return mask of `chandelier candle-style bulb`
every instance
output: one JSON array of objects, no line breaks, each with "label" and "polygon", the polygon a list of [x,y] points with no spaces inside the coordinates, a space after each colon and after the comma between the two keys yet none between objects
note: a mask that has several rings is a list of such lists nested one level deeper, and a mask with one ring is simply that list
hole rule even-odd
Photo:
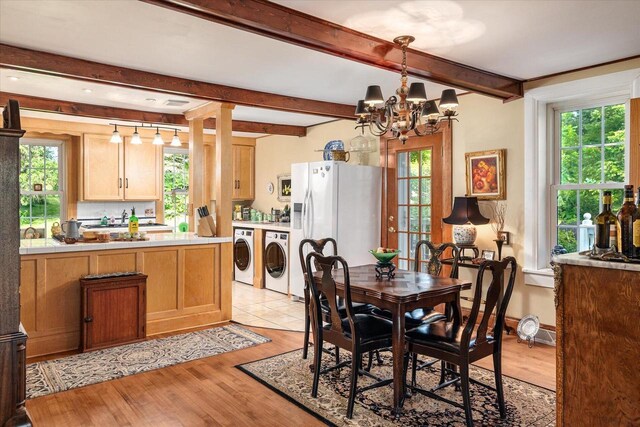
[{"label": "chandelier candle-style bulb", "polygon": [[110,140],[111,143],[115,143],[117,144],[122,143],[122,138],[118,130],[117,129],[117,125],[114,125],[114,128],[115,127],[111,137]]},{"label": "chandelier candle-style bulb", "polygon": [[177,133],[177,130],[175,130],[175,133],[173,137],[170,145],[174,147],[179,147],[181,146],[181,142]]},{"label": "chandelier candle-style bulb", "polygon": [[154,137],[153,141],[153,145],[164,145],[164,142],[158,128],[157,127],[157,131]]},{"label": "chandelier candle-style bulb", "polygon": [[130,143],[134,145],[138,145],[142,144],[142,141],[136,127],[134,128],[134,132],[132,135]]}]

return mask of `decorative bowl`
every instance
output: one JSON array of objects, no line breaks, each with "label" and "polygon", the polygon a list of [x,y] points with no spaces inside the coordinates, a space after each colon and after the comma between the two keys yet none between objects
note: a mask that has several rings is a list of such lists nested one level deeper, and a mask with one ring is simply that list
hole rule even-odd
[{"label": "decorative bowl", "polygon": [[389,264],[400,252],[400,250],[396,250],[392,252],[378,252],[375,250],[370,250],[369,253],[371,253],[380,263],[385,264]]},{"label": "decorative bowl", "polygon": [[323,160],[328,161],[334,160],[332,151],[336,150],[340,150],[344,151],[344,144],[342,140],[330,140],[325,146],[323,152]]}]

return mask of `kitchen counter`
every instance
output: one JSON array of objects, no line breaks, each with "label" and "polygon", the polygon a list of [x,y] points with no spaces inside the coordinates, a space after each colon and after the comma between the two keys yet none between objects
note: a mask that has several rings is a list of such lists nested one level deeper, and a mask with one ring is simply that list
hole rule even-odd
[{"label": "kitchen counter", "polygon": [[[90,228],[82,226],[79,230],[81,235],[83,231],[105,232],[115,233],[124,232],[128,232],[128,224],[120,225],[114,224],[114,225],[105,227],[97,228]],[[164,225],[159,225],[147,226],[140,222],[139,231],[144,232],[152,233],[161,232],[173,232],[172,226]]]},{"label": "kitchen counter", "polygon": [[291,228],[291,223],[280,223],[266,222],[244,221],[232,221],[232,227],[255,229],[259,229],[268,230],[289,232]]},{"label": "kitchen counter", "polygon": [[632,271],[640,272],[640,264],[634,263],[615,262],[592,259],[577,253],[569,253],[571,254],[558,255],[553,257],[553,261],[557,264],[567,264],[571,265],[589,267],[610,269]]},{"label": "kitchen counter", "polygon": [[157,234],[148,234],[149,241],[114,241],[103,243],[84,243],[66,244],[53,239],[24,239],[20,241],[20,255],[26,255],[57,253],[110,250],[115,249],[143,248],[168,246],[201,245],[206,244],[227,243],[232,242],[232,237],[200,237],[193,233],[161,233]]}]

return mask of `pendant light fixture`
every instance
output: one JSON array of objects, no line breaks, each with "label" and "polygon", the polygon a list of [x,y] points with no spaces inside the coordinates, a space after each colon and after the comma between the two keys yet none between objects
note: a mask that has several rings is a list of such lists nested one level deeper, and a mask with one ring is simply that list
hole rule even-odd
[{"label": "pendant light fixture", "polygon": [[[358,117],[356,121],[356,128],[363,128],[368,127],[371,133],[376,136],[382,136],[389,131],[404,144],[409,137],[409,132],[413,131],[416,135],[421,136],[437,132],[442,120],[456,121],[458,102],[455,90],[447,89],[442,92],[440,103],[440,107],[443,111],[442,117],[434,101],[428,101],[424,83],[416,82],[408,84],[407,60],[406,56],[408,45],[416,39],[411,36],[401,36],[394,39],[395,43],[402,49],[401,85],[396,91],[396,95],[389,97],[385,102],[380,86],[374,85],[368,87],[364,99],[358,101],[355,114]],[[422,116],[426,122],[423,127]]]},{"label": "pendant light fixture", "polygon": [[134,127],[134,132],[132,135],[130,143],[135,145],[139,145],[142,144],[142,141],[139,134],[137,130],[137,126]]},{"label": "pendant light fixture", "polygon": [[115,125],[115,128],[110,139],[111,144],[112,143],[116,143],[117,144],[122,143],[122,138],[118,130],[117,129],[117,125]]},{"label": "pendant light fixture", "polygon": [[156,133],[153,140],[153,145],[164,145],[164,142],[158,128],[156,128]]},{"label": "pendant light fixture", "polygon": [[182,145],[179,137],[177,133],[177,129],[176,129],[170,145],[174,147],[181,147],[181,145]]}]

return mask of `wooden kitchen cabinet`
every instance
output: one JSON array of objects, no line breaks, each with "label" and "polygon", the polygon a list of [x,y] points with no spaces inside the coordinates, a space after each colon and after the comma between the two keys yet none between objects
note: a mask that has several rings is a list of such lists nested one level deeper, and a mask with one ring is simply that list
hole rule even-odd
[{"label": "wooden kitchen cabinet", "polygon": [[254,181],[255,159],[255,147],[246,145],[232,145],[233,165],[232,169],[233,173],[233,189],[232,196],[233,200],[252,200],[255,198],[254,193]]},{"label": "wooden kitchen cabinet", "polygon": [[80,279],[82,295],[82,337],[81,350],[86,351],[109,347],[143,340],[146,335],[146,282],[147,276],[142,274],[127,276],[87,279]]},{"label": "wooden kitchen cabinet", "polygon": [[109,143],[110,135],[99,135],[85,134],[83,139],[81,160],[82,170],[82,199],[87,201],[134,200],[156,200],[161,198],[162,146],[152,145],[150,140],[144,140],[142,145],[133,145],[129,143],[129,138],[125,138],[122,144]]}]

